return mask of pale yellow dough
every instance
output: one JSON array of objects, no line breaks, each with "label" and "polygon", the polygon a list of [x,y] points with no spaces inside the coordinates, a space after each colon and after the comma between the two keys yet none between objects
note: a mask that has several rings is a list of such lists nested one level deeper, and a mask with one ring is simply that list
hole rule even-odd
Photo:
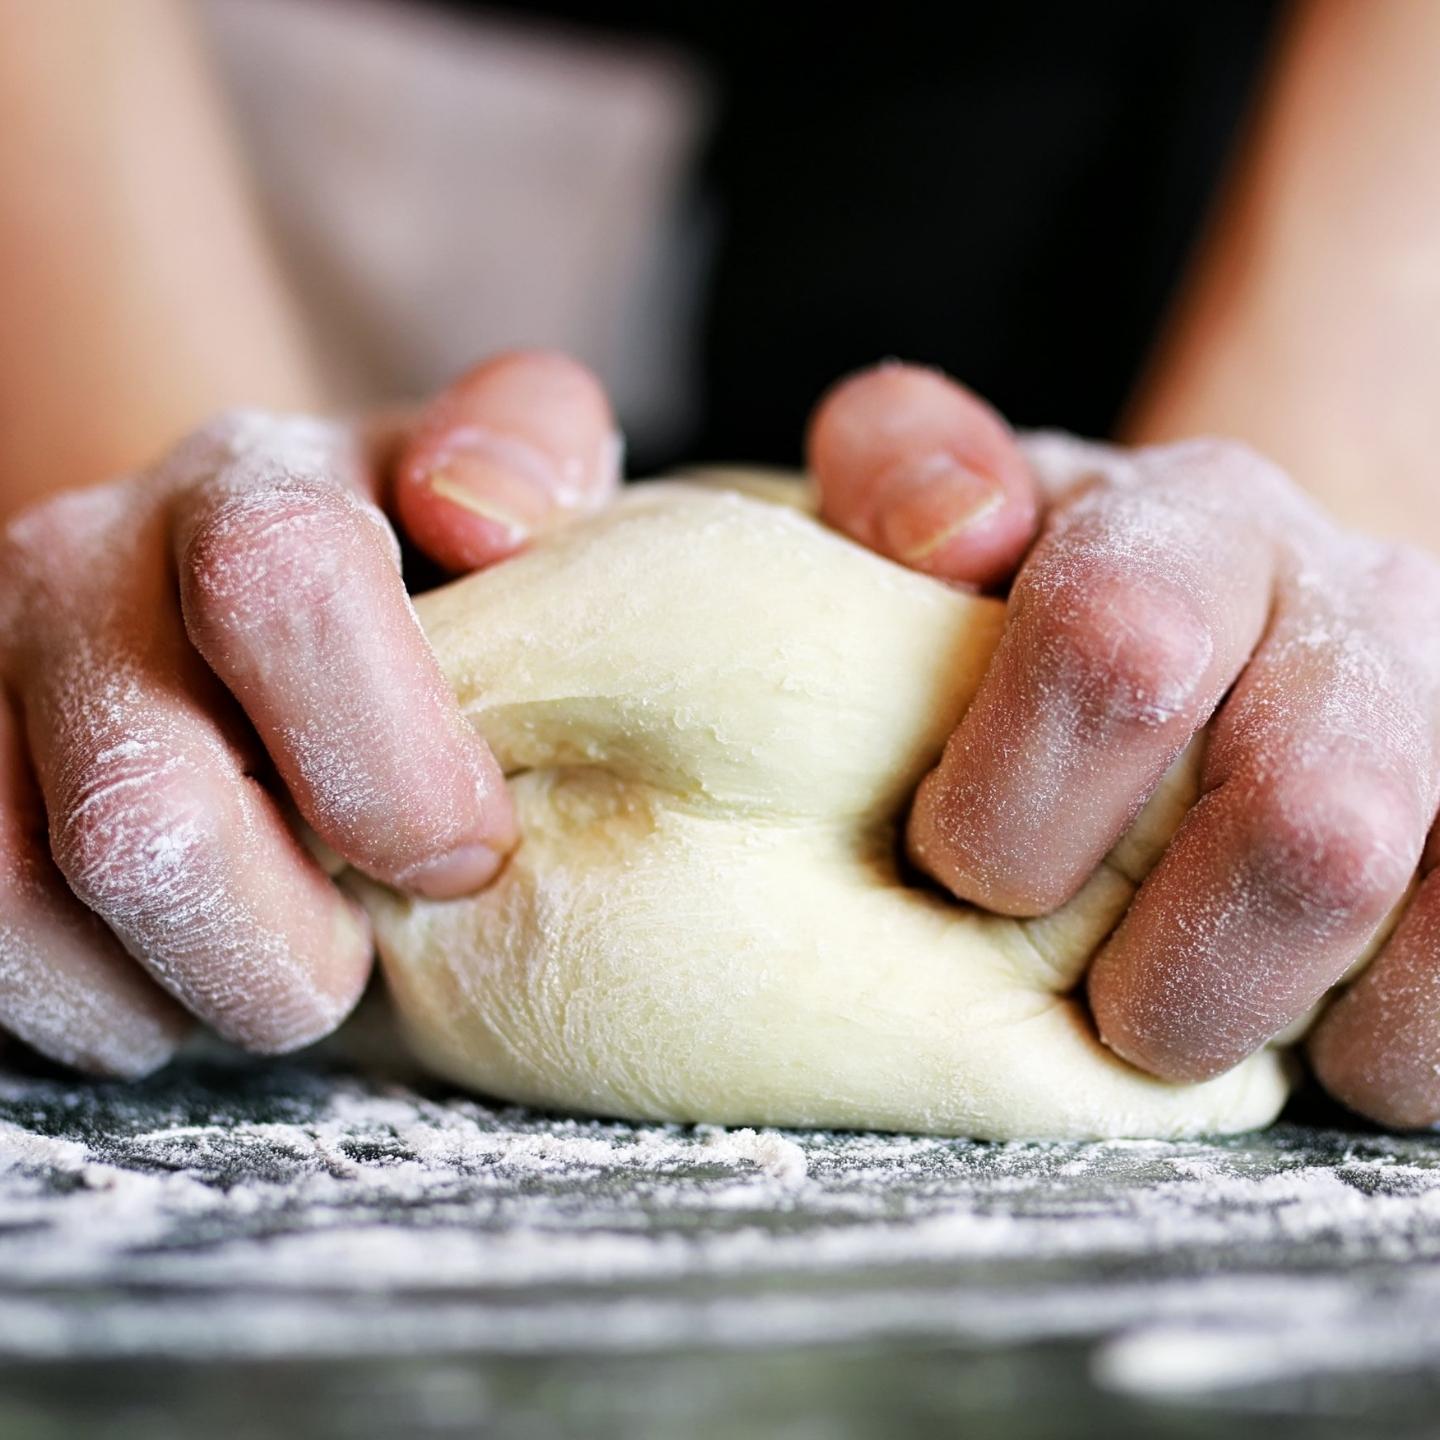
[{"label": "pale yellow dough", "polygon": [[1072,989],[1190,800],[1191,770],[1182,762],[1088,888],[1060,913],[1029,923],[987,916],[905,883],[896,870],[897,827],[907,800],[971,698],[1000,632],[1003,608],[906,571],[830,532],[804,511],[796,484],[734,474],[730,487],[673,482],[637,487],[604,514],[546,539],[526,555],[421,599],[418,611],[462,706],[510,775],[525,839],[497,885],[476,899],[433,904],[362,886],[403,1026],[420,1057],[440,1074],[504,1099],[641,1120],[884,1128],[989,1137],[1180,1136],[1251,1129],[1272,1119],[1287,1093],[1281,1057],[1265,1051],[1211,1083],[1176,1087],[1142,1076],[1100,1045]]}]

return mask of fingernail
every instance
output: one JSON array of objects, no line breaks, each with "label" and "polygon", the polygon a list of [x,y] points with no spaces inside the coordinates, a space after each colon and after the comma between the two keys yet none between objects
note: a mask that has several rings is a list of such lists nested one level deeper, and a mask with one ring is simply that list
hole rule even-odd
[{"label": "fingernail", "polygon": [[897,469],[885,478],[877,508],[878,537],[885,550],[897,560],[911,565],[923,563],[954,539],[978,527],[1004,505],[1005,493],[997,479],[966,467],[944,453]]},{"label": "fingernail", "polygon": [[402,888],[428,899],[443,900],[470,894],[482,888],[500,869],[503,859],[487,845],[476,844],[462,846],[444,855],[414,867],[398,878]]},{"label": "fingernail", "polygon": [[564,504],[569,486],[557,465],[537,448],[512,438],[468,428],[443,439],[417,478],[439,497],[496,525],[509,543],[520,543],[544,527],[556,508]]}]

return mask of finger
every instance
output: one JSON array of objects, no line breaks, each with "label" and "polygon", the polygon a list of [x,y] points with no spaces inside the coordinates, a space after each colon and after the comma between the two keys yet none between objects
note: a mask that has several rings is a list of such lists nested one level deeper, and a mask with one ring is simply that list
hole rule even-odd
[{"label": "finger", "polygon": [[493,877],[516,838],[512,811],[501,773],[483,742],[466,726],[419,626],[395,563],[393,539],[382,517],[350,484],[350,458],[336,433],[329,448],[294,445],[291,422],[276,420],[270,430],[219,456],[214,472],[189,487],[176,511],[175,544],[185,622],[192,642],[244,708],[305,819],[331,848],[372,877],[437,899],[470,893]]},{"label": "finger", "polygon": [[618,486],[622,448],[608,400],[598,380],[581,364],[551,351],[511,352],[477,366],[439,396],[423,413],[395,467],[393,501],[398,520],[411,539],[435,561],[456,572],[477,569],[518,551],[535,536],[572,517],[602,507]]},{"label": "finger", "polygon": [[42,804],[31,773],[20,727],[8,701],[0,693],[0,1026],[53,1060],[94,1073],[135,1079],[167,1063],[191,1025],[182,1009],[144,974],[97,918],[79,904],[50,858]]},{"label": "finger", "polygon": [[228,700],[186,640],[170,584],[164,516],[117,520],[100,491],[48,508],[50,575],[64,575],[32,594],[16,673],[28,741],[47,812],[52,853],[71,889],[168,991],[227,1038],[252,1049],[274,1051],[296,1048],[333,1029],[358,999],[370,966],[369,931],[359,910],[339,893],[290,832],[273,800],[248,773],[242,726],[222,724]]},{"label": "finger", "polygon": [[1325,1012],[1308,1042],[1309,1058],[1321,1083],[1329,1093],[1356,1112],[1392,1128],[1428,1128],[1440,1123],[1440,873],[1434,866],[1440,858],[1440,844],[1433,843],[1426,878],[1408,904],[1393,935],[1367,969]]},{"label": "finger", "polygon": [[1055,511],[1011,593],[1005,634],[977,697],[917,794],[907,836],[915,861],[962,898],[1004,914],[1033,915],[1051,911],[1078,891],[1238,674],[1263,628],[1271,585],[1272,549],[1257,527],[1227,519],[1223,493],[1251,482],[1226,453],[1189,445],[1142,454],[1137,487],[1092,487]]},{"label": "finger", "polygon": [[1342,580],[1343,596],[1305,583],[1282,593],[1268,637],[1214,725],[1201,784],[1204,793],[1090,972],[1089,997],[1102,1038],[1124,1058],[1164,1079],[1193,1081],[1220,1074],[1304,1015],[1368,947],[1412,880],[1437,799],[1437,762],[1431,728],[1438,661],[1426,653],[1440,616],[1411,572],[1419,567],[1387,552],[1362,576]]},{"label": "finger", "polygon": [[812,419],[807,442],[808,463],[818,485],[822,518],[859,542],[903,564],[945,579],[985,587],[1008,580],[1031,542],[1037,525],[1038,503],[1030,472],[1011,432],[997,414],[969,391],[936,371],[890,362],[842,381],[823,398]]}]

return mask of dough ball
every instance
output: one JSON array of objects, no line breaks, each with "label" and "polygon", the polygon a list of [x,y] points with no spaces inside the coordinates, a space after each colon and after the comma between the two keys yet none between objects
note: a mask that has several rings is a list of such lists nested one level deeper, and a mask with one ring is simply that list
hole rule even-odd
[{"label": "dough ball", "polygon": [[498,882],[480,897],[447,903],[413,900],[361,883],[401,1022],[418,1055],[439,1074],[503,1099],[639,1120],[914,1130],[992,1138],[1186,1135],[1250,1129],[1273,1119],[1287,1091],[1280,1055],[1266,1051],[1209,1083],[1179,1087],[1142,1076],[1099,1044],[1074,987],[1193,796],[1193,769],[1183,761],[1087,888],[1059,913],[1027,922],[987,915],[919,886],[900,870],[898,832],[907,800],[971,698],[1000,634],[1004,607],[902,569],[824,528],[805,510],[797,482],[736,474],[728,485],[670,482],[637,486],[605,513],[547,538],[527,554],[420,599],[418,611],[464,710],[512,778],[524,840]]}]

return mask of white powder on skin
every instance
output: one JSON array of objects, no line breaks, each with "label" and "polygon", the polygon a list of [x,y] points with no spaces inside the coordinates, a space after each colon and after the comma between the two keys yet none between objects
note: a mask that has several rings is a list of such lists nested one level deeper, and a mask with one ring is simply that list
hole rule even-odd
[{"label": "white powder on skin", "polygon": [[[48,804],[52,846],[71,886],[160,983],[222,1032],[263,1049],[291,1047],[330,1030],[352,1002],[368,950],[364,921],[318,874],[298,870],[299,853],[274,803],[245,773],[246,755],[211,703],[219,693],[186,639],[175,601],[170,565],[174,514],[226,501],[270,514],[314,492],[375,536],[398,566],[397,546],[377,508],[346,487],[358,475],[358,458],[345,428],[240,411],[191,436],[157,469],[144,477],[61,498],[9,526],[23,623],[14,635],[16,686]],[[65,1037],[59,986],[49,1004],[22,1014],[25,1032],[60,1058],[99,1058],[121,1072],[152,1065],[167,1048],[150,1006],[112,996],[110,1015],[90,1020],[85,1006],[72,1007],[73,1043]],[[0,983],[16,988],[43,963],[14,936],[0,938]],[[348,771],[321,777],[337,812],[353,808]]]},{"label": "white powder on skin", "polygon": [[[1218,1072],[1302,1015],[1361,957],[1368,954],[1412,876],[1440,798],[1440,764],[1432,723],[1440,680],[1432,639],[1440,625],[1440,575],[1431,557],[1340,531],[1274,467],[1236,447],[1204,440],[1126,455],[1054,434],[1027,439],[1026,454],[1056,510],[1017,593],[1061,616],[1092,595],[1095,577],[1123,577],[1122,593],[1139,606],[1140,654],[1170,636],[1170,620],[1145,639],[1147,609],[1178,607],[1221,634],[1242,608],[1250,613],[1245,665],[1209,730],[1198,807],[1135,916],[1117,935],[1100,1005],[1102,1030],[1128,1057],[1174,1078]],[[1094,828],[1116,783],[1104,767],[1114,742],[1103,735],[1096,759],[1093,713],[1115,708],[1115,676],[1032,663],[1030,677],[1044,721],[1043,745],[1001,757],[1025,782],[1006,792],[998,823],[1006,844],[985,858],[1001,875],[1025,872],[1057,824]],[[1136,719],[1162,728],[1175,713],[1188,721],[1170,740],[1183,744],[1190,724],[1205,720],[1240,668],[1232,660],[1191,697],[1136,693]],[[998,818],[985,813],[961,837],[982,850]],[[1118,612],[1101,627],[1120,647],[1126,628]]]}]

